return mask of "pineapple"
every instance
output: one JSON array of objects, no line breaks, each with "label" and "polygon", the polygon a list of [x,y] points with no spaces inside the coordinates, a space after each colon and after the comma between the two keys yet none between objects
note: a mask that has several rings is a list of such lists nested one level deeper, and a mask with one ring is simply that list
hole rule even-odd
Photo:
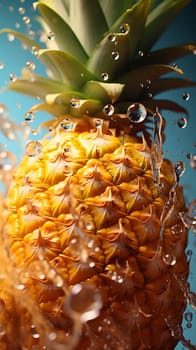
[{"label": "pineapple", "polygon": [[40,13],[39,21],[48,35],[47,48],[43,48],[31,38],[10,29],[1,30],[13,34],[32,50],[47,67],[48,77],[39,76],[33,70],[24,70],[20,78],[10,83],[9,89],[40,98],[43,102],[31,108],[29,118],[43,110],[55,117],[42,125],[49,129],[43,140],[29,142],[26,146],[26,154],[16,170],[6,198],[1,253],[3,263],[1,269],[1,324],[5,331],[0,339],[1,349],[6,350],[92,349],[125,350],[151,349],[156,350],[173,349],[180,339],[185,342],[181,330],[181,323],[186,304],[188,267],[185,251],[187,240],[187,230],[181,219],[186,210],[182,190],[179,181],[184,170],[181,161],[174,165],[163,157],[162,143],[164,139],[165,120],[161,113],[162,108],[185,113],[183,107],[172,101],[153,98],[156,94],[173,88],[193,86],[193,81],[177,78],[163,78],[168,73],[183,74],[182,70],[169,64],[196,49],[194,44],[166,48],[156,51],[151,50],[154,44],[169,23],[189,1],[185,0],[166,0],[159,3],[152,0],[129,1],[77,0],[39,0],[34,6]]}]

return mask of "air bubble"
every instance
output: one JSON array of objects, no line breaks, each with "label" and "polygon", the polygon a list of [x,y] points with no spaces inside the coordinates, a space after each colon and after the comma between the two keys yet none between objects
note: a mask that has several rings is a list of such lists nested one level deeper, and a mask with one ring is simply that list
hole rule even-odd
[{"label": "air bubble", "polygon": [[62,129],[67,130],[72,130],[74,125],[74,124],[71,120],[67,119],[66,119],[62,121],[60,125]]},{"label": "air bubble", "polygon": [[74,108],[79,108],[81,103],[80,99],[76,98],[72,98],[70,102],[71,107]]},{"label": "air bubble", "polygon": [[187,119],[184,117],[180,117],[179,119],[178,117],[177,124],[179,128],[186,128],[187,126]]},{"label": "air bubble", "polygon": [[33,55],[37,56],[38,54],[38,48],[36,46],[32,46],[31,51]]},{"label": "air bubble", "polygon": [[190,166],[192,169],[196,169],[196,155],[191,155],[190,160]]},{"label": "air bubble", "polygon": [[53,32],[51,30],[47,35],[48,40],[54,40],[55,38],[55,36]]},{"label": "air bubble", "polygon": [[106,81],[110,78],[109,77],[108,73],[103,73],[102,72],[101,77],[104,81]]},{"label": "air bubble", "polygon": [[57,335],[55,332],[52,332],[48,334],[48,337],[50,341],[54,341],[56,339]]},{"label": "air bubble", "polygon": [[34,157],[39,155],[42,151],[42,146],[40,142],[38,141],[30,141],[25,147],[26,155],[30,157]]},{"label": "air bubble", "polygon": [[28,16],[24,16],[22,19],[25,24],[29,24],[30,22],[30,18]]},{"label": "air bubble", "polygon": [[144,52],[140,50],[138,53],[139,56],[142,57],[144,56]]},{"label": "air bubble", "polygon": [[20,7],[19,6],[18,11],[20,14],[24,14],[25,13],[25,9],[22,7]]},{"label": "air bubble", "polygon": [[113,105],[112,104],[108,104],[106,105],[105,105],[103,109],[103,113],[108,116],[109,116],[113,115],[114,111],[115,110]]},{"label": "air bubble", "polygon": [[182,96],[183,100],[188,101],[190,98],[190,94],[186,92],[182,94]]},{"label": "air bubble", "polygon": [[166,265],[170,265],[172,266],[176,264],[176,259],[175,257],[170,255],[170,253],[169,255],[168,253],[164,255],[162,259],[163,261]]},{"label": "air bubble", "polygon": [[111,57],[112,55],[112,59],[116,61],[118,60],[120,56],[118,51],[113,51]]},{"label": "air bubble", "polygon": [[25,112],[24,119],[26,122],[33,122],[34,121],[36,117],[34,113],[31,111],[30,111],[26,113]]},{"label": "air bubble", "polygon": [[108,40],[112,42],[113,42],[117,39],[116,38],[115,34],[112,33],[108,35]]},{"label": "air bubble", "polygon": [[10,33],[8,33],[8,41],[13,42],[15,39],[15,35]]},{"label": "air bubble", "polygon": [[184,315],[186,321],[188,322],[192,322],[193,315],[192,312],[186,312]]},{"label": "air bubble", "polygon": [[15,287],[17,290],[22,291],[25,289],[25,285],[21,283],[19,285],[18,283]]},{"label": "air bubble", "polygon": [[139,123],[143,122],[147,115],[147,111],[143,104],[137,103],[133,103],[133,104],[129,106],[127,110],[127,114],[131,122],[135,123]]},{"label": "air bubble", "polygon": [[172,235],[178,235],[183,233],[183,226],[180,224],[176,224],[171,227],[171,231]]},{"label": "air bubble", "polygon": [[12,82],[14,82],[18,79],[17,78],[16,74],[11,73],[9,76],[9,80]]},{"label": "air bubble", "polygon": [[77,284],[72,287],[68,300],[68,305],[64,305],[69,307],[71,313],[76,316],[79,317],[81,322],[84,323],[94,319],[98,317],[102,306],[102,302],[100,294],[96,289],[95,286],[87,285]]},{"label": "air bubble", "polygon": [[35,63],[31,61],[27,61],[26,64],[26,68],[31,71],[34,71],[35,69]]},{"label": "air bubble", "polygon": [[120,27],[120,32],[124,34],[128,34],[130,29],[129,24],[125,23],[126,24],[122,24]]},{"label": "air bubble", "polygon": [[192,323],[187,323],[186,325],[188,329],[192,328]]}]

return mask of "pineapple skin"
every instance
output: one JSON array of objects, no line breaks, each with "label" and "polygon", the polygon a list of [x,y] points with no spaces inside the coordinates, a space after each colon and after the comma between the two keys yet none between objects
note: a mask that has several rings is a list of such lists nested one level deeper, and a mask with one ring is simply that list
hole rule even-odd
[{"label": "pineapple skin", "polygon": [[[154,181],[150,159],[150,149],[139,138],[128,136],[116,136],[102,127],[92,128],[90,123],[83,127],[76,123],[72,130],[69,125],[64,130],[61,125],[50,138],[43,140],[41,152],[34,157],[25,156],[17,169],[8,194],[4,234],[13,268],[17,272],[24,286],[23,296],[27,293],[24,302],[16,303],[20,298],[13,288],[9,289],[10,298],[5,298],[5,293],[1,292],[1,297],[4,319],[10,315],[10,323],[7,336],[0,339],[3,350],[10,350],[10,341],[13,341],[12,350],[25,349],[56,349],[52,340],[48,343],[46,332],[40,325],[40,317],[50,324],[55,334],[63,330],[67,335],[67,339],[71,339],[75,322],[80,322],[80,331],[74,344],[67,346],[67,340],[63,340],[68,349],[92,349],[124,350],[149,349],[158,350],[173,349],[179,340],[171,331],[181,324],[186,303],[180,281],[187,280],[188,264],[185,253],[187,241],[187,231],[180,218],[179,213],[185,210],[182,188],[178,185],[171,203],[171,192],[176,180],[173,166],[169,160],[163,160],[160,175],[160,191]],[[82,317],[88,308],[93,294],[101,300],[97,315],[91,319],[83,321]],[[73,298],[72,290],[74,286],[80,286],[84,292],[84,297],[78,295],[77,301]],[[16,319],[20,321],[18,341],[14,345],[13,331],[16,327]],[[39,334],[37,339],[32,336],[32,327],[35,323]],[[34,312],[34,306],[38,307],[37,316]],[[30,298],[33,302],[28,305]]]}]

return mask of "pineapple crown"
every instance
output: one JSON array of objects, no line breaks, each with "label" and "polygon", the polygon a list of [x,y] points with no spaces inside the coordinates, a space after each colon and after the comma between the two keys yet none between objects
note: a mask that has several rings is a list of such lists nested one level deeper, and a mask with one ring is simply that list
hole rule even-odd
[{"label": "pineapple crown", "polygon": [[47,68],[48,77],[44,77],[28,70],[23,70],[22,76],[15,81],[10,83],[9,89],[33,96],[39,96],[43,102],[37,106],[33,106],[31,110],[44,110],[59,118],[67,114],[77,117],[86,114],[93,115],[97,114],[104,119],[109,119],[112,114],[127,115],[130,106],[136,102],[144,106],[150,114],[154,113],[157,108],[173,110],[179,112],[187,112],[184,108],[173,101],[153,99],[157,94],[166,90],[196,85],[187,79],[164,77],[169,73],[173,72],[180,76],[183,71],[170,63],[179,58],[196,50],[196,44],[190,44],[165,48],[155,51],[151,51],[154,44],[176,15],[188,4],[191,0],[164,0],[160,2],[155,0],[120,0],[40,0],[34,4],[34,8],[40,12],[38,20],[48,36],[45,49],[30,37],[11,29],[3,29],[0,33],[11,33],[31,49]]}]

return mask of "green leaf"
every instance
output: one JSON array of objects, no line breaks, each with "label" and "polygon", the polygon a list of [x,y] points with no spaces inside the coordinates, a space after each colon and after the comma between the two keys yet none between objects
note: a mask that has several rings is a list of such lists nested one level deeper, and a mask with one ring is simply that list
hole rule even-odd
[{"label": "green leaf", "polygon": [[148,52],[164,31],[174,19],[178,14],[191,0],[163,0],[160,4],[155,7],[150,13],[147,19],[146,26],[144,32],[143,39],[140,45],[140,50],[145,51],[143,52]]},{"label": "green leaf", "polygon": [[187,45],[182,45],[174,46],[150,52],[147,56],[143,56],[143,59],[139,62],[142,64],[168,64],[172,62],[174,62],[178,59],[188,54],[193,53],[195,52],[196,48],[196,44],[185,44]]},{"label": "green leaf", "polygon": [[[122,33],[120,34],[118,33],[114,35],[119,46],[115,46],[114,42],[110,41],[108,36],[105,37],[95,50],[93,55],[90,58],[87,64],[87,68],[95,74],[101,78],[102,73],[107,73],[109,77],[108,82],[112,81],[115,77],[116,72],[120,73],[120,72],[124,71],[126,66],[128,66],[129,58],[130,44],[128,35]],[[119,55],[119,58],[115,60],[112,56],[114,54]]]},{"label": "green leaf", "polygon": [[165,65],[159,65],[154,64],[156,65],[148,65],[137,68],[133,70],[132,70],[122,77],[121,76],[120,81],[126,83],[125,88],[123,92],[123,96],[127,96],[124,98],[133,99],[134,99],[142,95],[144,91],[149,88],[149,93],[150,91],[150,86],[154,79],[156,79],[163,75],[174,72],[179,74],[183,74],[182,70],[179,69],[171,66]]},{"label": "green leaf", "polygon": [[71,100],[73,99],[77,99],[79,102],[80,100],[85,98],[84,94],[78,92],[72,91],[68,91],[66,92],[54,93],[46,95],[46,102],[51,105],[51,104],[55,103],[60,104],[65,104],[69,106],[71,106]]},{"label": "green leaf", "polygon": [[114,0],[99,0],[99,2],[102,8],[104,14],[107,21],[108,27],[111,27],[114,23],[125,10],[126,12],[126,9],[130,8],[135,4],[135,0],[129,0],[131,1],[123,0],[118,1]]},{"label": "green leaf", "polygon": [[46,5],[41,3],[37,3],[37,7],[42,17],[41,18],[41,24],[43,20],[45,22],[47,26],[54,35],[54,40],[49,41],[48,39],[47,44],[54,43],[56,44],[56,48],[62,51],[64,51],[71,55],[75,56],[79,60],[84,63],[88,58],[83,48],[75,35],[72,30],[69,26],[62,18],[62,17],[52,9]]},{"label": "green leaf", "polygon": [[65,1],[59,0],[38,0],[40,1],[36,2],[33,4],[35,9],[36,9],[38,5],[46,5],[61,16],[64,20],[65,21],[68,23],[69,17],[69,6],[68,8],[69,1],[63,0]]},{"label": "green leaf", "polygon": [[152,84],[150,86],[150,90],[149,92],[154,96],[159,93],[170,90],[180,88],[192,87],[196,86],[196,82],[191,82],[193,81],[185,79],[167,78],[168,79],[164,78],[165,79],[161,79],[153,80]]},{"label": "green leaf", "polygon": [[[147,0],[145,1],[141,0],[130,9],[129,9],[115,22],[110,31],[99,44],[94,51],[87,64],[87,67],[97,75],[101,75],[101,73],[106,72],[109,74],[109,81],[115,78],[116,73],[120,74],[119,73],[126,70],[132,57],[134,56],[145,22],[151,1],[152,0]],[[115,61],[112,57],[112,52],[119,52],[119,59]],[[124,25],[125,33],[119,33],[121,25]],[[110,40],[112,35],[116,40]]]},{"label": "green leaf", "polygon": [[182,113],[188,115],[188,113],[186,109],[177,103],[173,101],[161,99],[153,100],[154,99],[150,99],[148,100],[143,100],[142,103],[150,110],[154,113],[158,107],[159,110],[168,110],[173,111],[178,113]]},{"label": "green leaf", "polygon": [[59,76],[59,80],[64,83],[75,89],[75,88],[79,88],[87,82],[85,81],[92,80],[96,80],[96,79],[95,75],[94,75],[86,69],[84,65],[83,65],[72,56],[62,51],[56,50],[50,50],[44,49],[39,51],[39,56],[41,60],[43,56],[48,56],[55,66],[58,72]]},{"label": "green leaf", "polygon": [[95,46],[100,42],[104,34],[108,29],[106,21],[98,0],[88,1],[90,0],[70,0],[70,25],[72,29],[75,33],[85,50],[88,55],[90,55]]},{"label": "green leaf", "polygon": [[129,56],[131,61],[134,56],[135,56],[137,48],[138,48],[138,44],[143,34],[143,32],[147,17],[151,4],[151,0],[141,0],[135,4],[132,8],[124,12],[122,16],[118,18],[118,19],[110,29],[111,32],[119,32],[121,26],[127,26],[127,24],[130,28],[128,35],[129,35],[130,47]]},{"label": "green leaf", "polygon": [[[66,113],[68,113],[71,115],[75,116],[79,116],[82,114],[93,114],[99,111],[103,108],[103,102],[95,99],[85,99],[82,95],[77,93],[77,91],[75,95],[77,100],[78,105],[74,107],[72,106],[71,101],[74,95],[73,92],[54,94],[46,96],[46,100],[48,104],[49,105],[54,106],[65,106]],[[56,108],[58,112],[58,108],[56,107]]]},{"label": "green leaf", "polygon": [[69,89],[66,85],[61,82],[53,80],[49,78],[45,78],[41,76],[37,75],[26,70],[23,70],[23,73],[21,78],[19,78],[15,81],[9,84],[8,89],[11,90],[31,96],[36,97],[37,95],[40,99],[44,100],[47,94],[55,93],[60,92],[64,92]]},{"label": "green leaf", "polygon": [[[68,113],[68,106],[61,104],[54,104],[43,103],[35,105],[30,109],[30,111],[35,112],[39,111],[43,111],[52,115],[56,117],[60,117]],[[48,123],[47,121],[46,123]]]},{"label": "green leaf", "polygon": [[97,82],[98,81],[89,81],[85,86],[83,90],[84,93],[87,97],[100,100],[101,101],[105,104],[108,103],[114,103],[117,101],[121,94],[123,90],[124,86],[123,84],[113,83],[113,84]]}]

